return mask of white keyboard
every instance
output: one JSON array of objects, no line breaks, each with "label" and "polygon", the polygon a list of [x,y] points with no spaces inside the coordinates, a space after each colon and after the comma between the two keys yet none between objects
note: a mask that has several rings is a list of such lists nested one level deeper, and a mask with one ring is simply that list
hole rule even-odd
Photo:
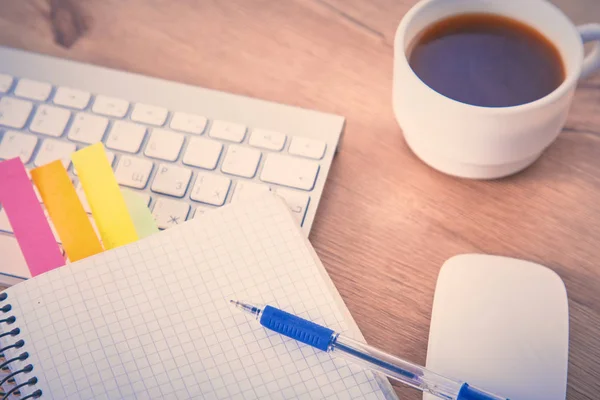
[{"label": "white keyboard", "polygon": [[[69,159],[71,153],[90,144],[103,142],[120,185],[137,191],[146,199],[159,227],[165,229],[218,207],[272,190],[285,199],[305,234],[309,233],[344,125],[342,117],[249,98],[12,49],[0,48],[0,160],[20,157],[29,170],[60,158],[68,169],[86,210],[90,211]],[[0,284],[10,285],[30,277],[4,211],[0,208]]]}]

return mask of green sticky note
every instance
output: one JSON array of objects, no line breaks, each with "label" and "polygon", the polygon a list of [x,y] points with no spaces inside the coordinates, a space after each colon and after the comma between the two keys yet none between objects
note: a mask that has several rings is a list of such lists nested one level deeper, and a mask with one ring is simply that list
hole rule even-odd
[{"label": "green sticky note", "polygon": [[160,231],[143,197],[139,194],[133,191],[126,189],[121,189],[122,195],[125,200],[126,205],[135,227],[136,232],[140,239],[144,238]]}]

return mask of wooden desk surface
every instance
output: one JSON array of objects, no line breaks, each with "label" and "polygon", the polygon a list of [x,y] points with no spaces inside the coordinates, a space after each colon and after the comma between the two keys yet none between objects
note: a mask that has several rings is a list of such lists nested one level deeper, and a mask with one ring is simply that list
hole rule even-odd
[{"label": "wooden desk surface", "polygon": [[[565,131],[534,166],[514,177],[494,182],[466,181],[445,176],[423,165],[408,149],[392,114],[391,101],[393,31],[414,0],[231,0],[227,1],[159,0],[76,0],[78,12],[70,13],[67,0],[0,0],[0,44],[211,88],[343,115],[347,118],[344,145],[334,164],[310,239],[370,344],[420,363],[425,361],[431,308],[437,274],[444,260],[459,253],[479,252],[517,257],[539,262],[555,270],[565,281],[570,298],[571,327],[568,399],[597,399],[600,392],[600,110],[600,74],[580,84]],[[577,22],[600,22],[600,3],[596,0],[554,0]],[[53,13],[65,43],[77,39],[69,49],[59,45],[54,40],[49,3],[64,7]],[[405,399],[420,399],[418,392],[398,386],[398,394]]]}]

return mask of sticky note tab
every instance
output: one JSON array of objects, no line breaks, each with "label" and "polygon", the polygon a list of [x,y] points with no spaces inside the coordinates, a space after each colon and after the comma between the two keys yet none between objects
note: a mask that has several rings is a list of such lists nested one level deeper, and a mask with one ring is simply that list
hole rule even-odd
[{"label": "sticky note tab", "polygon": [[7,215],[12,228],[32,276],[35,276],[64,265],[65,260],[53,235],[42,208],[37,198],[22,161],[18,157],[0,163],[0,202]]},{"label": "sticky note tab", "polygon": [[73,153],[71,157],[84,191],[105,248],[110,249],[124,245],[138,240],[136,230],[119,187],[108,160],[102,143],[97,143]]},{"label": "sticky note tab", "polygon": [[77,261],[103,251],[102,246],[79,199],[68,174],[61,161],[57,160],[41,167],[32,170],[31,174],[33,181],[38,189],[41,197],[68,257],[71,262]]},{"label": "sticky note tab", "polygon": [[121,191],[127,205],[127,207],[131,216],[139,238],[141,239],[160,231],[144,199],[136,192],[126,189],[122,189]]}]

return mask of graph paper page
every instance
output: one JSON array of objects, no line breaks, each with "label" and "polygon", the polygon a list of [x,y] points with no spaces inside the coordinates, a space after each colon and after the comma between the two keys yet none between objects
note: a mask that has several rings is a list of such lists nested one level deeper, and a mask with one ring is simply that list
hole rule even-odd
[{"label": "graph paper page", "polygon": [[[269,195],[251,202],[229,206],[142,240],[52,271],[8,289],[8,298],[0,305],[11,304],[16,323],[1,329],[8,330],[18,326],[21,332],[17,338],[25,341],[24,348],[6,350],[7,359],[27,350],[31,357],[20,365],[33,364],[32,373],[18,375],[19,383],[36,375],[39,383],[23,392],[43,391],[42,399],[259,399],[267,398],[288,399],[382,399],[395,397],[373,374],[349,363],[267,330],[228,303],[230,299],[273,305],[359,339],[360,335],[324,272],[282,201]],[[0,344],[14,343],[15,337],[1,337]]]}]

